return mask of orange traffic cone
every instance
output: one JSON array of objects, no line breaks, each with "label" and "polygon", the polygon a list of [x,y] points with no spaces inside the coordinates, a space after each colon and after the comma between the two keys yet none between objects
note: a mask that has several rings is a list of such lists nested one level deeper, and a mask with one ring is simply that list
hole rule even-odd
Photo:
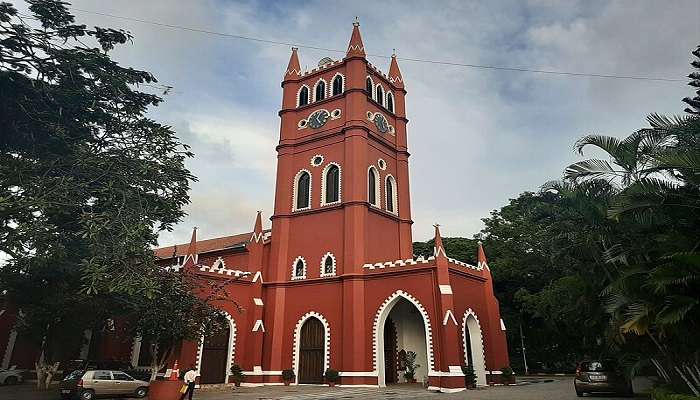
[{"label": "orange traffic cone", "polygon": [[177,360],[175,360],[174,365],[172,369],[171,374],[168,380],[175,381],[179,380],[179,373],[178,364]]}]

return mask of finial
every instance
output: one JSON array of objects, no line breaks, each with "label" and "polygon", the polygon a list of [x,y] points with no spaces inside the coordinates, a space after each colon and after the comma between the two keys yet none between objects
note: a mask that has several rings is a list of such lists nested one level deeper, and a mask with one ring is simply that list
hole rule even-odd
[{"label": "finial", "polygon": [[483,243],[480,239],[478,242],[478,245],[482,245]]},{"label": "finial", "polygon": [[353,26],[358,27],[359,27],[360,23],[359,25],[359,17],[357,16],[355,16],[355,22],[353,22]]},{"label": "finial", "polygon": [[435,223],[433,226],[436,228],[439,228],[441,225],[439,223]]},{"label": "finial", "polygon": [[392,57],[396,57],[396,50],[394,47],[392,50]]},{"label": "finial", "polygon": [[294,47],[293,45],[292,50],[293,51],[297,51],[298,49],[298,47]]}]

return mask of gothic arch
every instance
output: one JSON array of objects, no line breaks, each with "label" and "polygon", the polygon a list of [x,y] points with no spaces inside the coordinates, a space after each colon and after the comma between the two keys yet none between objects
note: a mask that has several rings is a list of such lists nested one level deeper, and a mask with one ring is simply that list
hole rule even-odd
[{"label": "gothic arch", "polygon": [[385,92],[383,87],[381,83],[380,83],[376,85],[375,90],[375,95],[376,93],[375,100],[382,106],[386,105],[385,104],[384,97],[385,96]]},{"label": "gothic arch", "polygon": [[[385,178],[385,209],[389,212],[398,215],[398,201],[397,186],[396,179],[389,173]],[[391,209],[389,208],[391,204]]]},{"label": "gothic arch", "polygon": [[[340,203],[342,198],[342,169],[339,163],[333,162],[329,162],[322,171],[321,182],[321,206],[327,205],[336,204]],[[327,202],[326,192],[327,180],[327,175],[329,171],[332,166],[338,167],[338,197],[336,201]]]},{"label": "gothic arch", "polygon": [[[367,198],[370,205],[381,209],[381,181],[379,172],[374,165],[369,165],[367,172]],[[370,187],[372,179],[371,174],[372,172],[374,175],[374,185],[375,189],[374,198],[372,198],[371,193]]]},{"label": "gothic arch", "polygon": [[[330,252],[328,252],[324,254],[325,255],[321,258],[320,269],[320,276],[323,277],[335,276],[336,274],[337,262],[336,257]],[[327,273],[325,270],[325,267],[328,259],[330,259],[332,263],[332,271]]]},{"label": "gothic arch", "polygon": [[[322,78],[321,78],[314,84],[313,91],[313,102],[315,102],[323,100],[328,97],[328,83]],[[318,93],[319,95],[318,89],[321,84],[323,85],[322,92],[321,90],[322,98],[319,98]]]},{"label": "gothic arch", "polygon": [[[306,279],[307,273],[307,263],[304,257],[300,256],[299,256],[297,257],[296,257],[292,264],[291,268],[291,279],[294,280]],[[301,262],[303,266],[303,271],[301,275],[298,275],[296,269],[297,271],[297,266],[299,262]]]},{"label": "gothic arch", "polygon": [[292,357],[292,365],[295,375],[295,383],[298,383],[299,375],[300,346],[301,338],[301,330],[305,322],[310,318],[316,318],[321,322],[324,328],[324,354],[323,361],[324,365],[323,369],[324,373],[329,367],[330,363],[330,347],[331,333],[329,324],[326,318],[321,314],[314,311],[310,311],[303,315],[299,320],[296,325],[294,333],[294,345]]},{"label": "gothic arch", "polygon": [[366,78],[366,88],[365,88],[368,93],[366,94],[372,99],[374,99],[374,92],[375,94],[374,86],[374,82],[371,76],[368,75]]},{"label": "gothic arch", "polygon": [[[297,107],[299,107],[307,105],[310,103],[311,95],[310,88],[305,84],[299,88],[299,89],[297,93],[296,100]],[[303,99],[302,96],[302,92],[305,88],[306,90],[305,99]],[[301,101],[305,100],[305,102]]]},{"label": "gothic arch", "polygon": [[382,387],[385,386],[385,372],[383,367],[384,363],[384,339],[383,335],[385,322],[392,309],[401,298],[405,299],[414,305],[421,315],[423,320],[425,333],[426,350],[428,362],[427,370],[429,375],[434,374],[434,363],[432,337],[432,332],[429,315],[426,310],[418,300],[413,296],[401,290],[398,290],[388,297],[380,306],[374,318],[373,335],[373,368],[378,377],[378,386]]},{"label": "gothic arch", "polygon": [[[478,316],[470,307],[464,314],[462,322],[462,334],[465,364],[469,364],[467,346],[471,343],[471,349],[473,366],[477,379],[477,385],[487,385],[486,376],[485,355],[483,341],[483,335]],[[469,341],[467,341],[467,332],[469,335]]]},{"label": "gothic arch", "polygon": [[[293,189],[292,210],[295,211],[310,209],[312,200],[312,176],[310,171],[306,169],[302,169],[297,172],[294,178],[293,185]],[[299,180],[303,173],[308,174],[309,178],[308,198],[308,202],[306,207],[297,208],[297,204],[299,185]]]},{"label": "gothic arch", "polygon": [[[224,383],[228,383],[230,375],[230,369],[234,362],[235,358],[236,328],[236,323],[229,313],[223,310],[218,310],[223,313],[229,324],[229,335],[228,354],[225,373],[225,379]],[[195,367],[199,377],[201,375],[201,371],[203,351],[205,337],[203,334],[200,339],[196,357],[196,363]]]},{"label": "gothic arch", "polygon": [[392,92],[388,91],[386,95],[386,109],[392,113],[396,112],[395,111],[395,100],[394,96]]},{"label": "gothic arch", "polygon": [[[339,72],[333,76],[333,77],[330,82],[331,82],[331,95],[334,96],[344,93],[345,89],[345,79],[344,75]],[[337,78],[340,78],[340,88],[339,86],[340,91],[336,94],[337,88],[336,86]]]}]

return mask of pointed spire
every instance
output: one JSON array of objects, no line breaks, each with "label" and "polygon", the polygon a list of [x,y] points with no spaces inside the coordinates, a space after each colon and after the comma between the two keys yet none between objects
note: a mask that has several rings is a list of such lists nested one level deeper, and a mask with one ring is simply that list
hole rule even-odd
[{"label": "pointed spire", "polygon": [[391,60],[388,76],[391,83],[395,86],[399,88],[404,88],[403,79],[398,65],[396,56],[395,51],[392,55]]},{"label": "pointed spire", "polygon": [[183,268],[192,265],[196,265],[198,260],[197,245],[197,227],[194,227],[193,230],[190,243],[188,247],[187,253],[183,264]]},{"label": "pointed spire", "polygon": [[295,79],[301,77],[302,73],[297,52],[298,48],[296,47],[292,47],[292,52],[287,69],[285,73],[284,79]]},{"label": "pointed spire", "polygon": [[489,271],[490,271],[490,269],[488,265],[487,260],[483,247],[482,241],[478,241],[477,262],[477,268],[481,269],[485,269]]},{"label": "pointed spire", "polygon": [[439,228],[440,226],[439,224],[435,224],[434,227],[435,227],[434,250],[434,254],[435,258],[447,258],[444,248]]},{"label": "pointed spire", "polygon": [[251,237],[250,242],[253,243],[262,242],[263,240],[262,219],[261,215],[261,211],[257,211],[256,222],[255,220],[254,230]]},{"label": "pointed spire", "polygon": [[356,20],[353,24],[353,29],[350,41],[348,47],[346,57],[352,57],[354,56],[365,57],[366,55],[364,47],[359,29],[359,23],[356,16]]}]

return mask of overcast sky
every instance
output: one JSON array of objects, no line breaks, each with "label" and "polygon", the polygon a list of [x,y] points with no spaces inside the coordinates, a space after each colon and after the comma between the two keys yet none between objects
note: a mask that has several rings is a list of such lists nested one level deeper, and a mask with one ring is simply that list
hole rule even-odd
[{"label": "overcast sky", "polygon": [[[579,158],[571,148],[577,138],[589,133],[623,136],[644,125],[647,113],[682,113],[681,98],[692,93],[684,78],[690,71],[691,50],[700,42],[700,1],[566,1],[544,0],[518,1],[364,1],[246,2],[224,1],[123,0],[119,1],[73,1],[76,8],[164,23],[318,47],[345,50],[355,16],[359,17],[366,52],[389,56],[395,47],[398,57],[591,73],[679,78],[684,82],[664,82],[567,77],[515,72],[492,71],[405,61],[399,61],[406,85],[414,239],[423,240],[432,237],[432,223],[440,222],[445,236],[470,236],[482,229],[481,219],[523,191],[535,191],[546,181],[559,178],[565,166]],[[201,239],[250,231],[257,209],[268,219],[272,211],[281,96],[280,83],[289,58],[290,47],[203,34],[75,11],[79,23],[128,29],[135,35],[134,44],[120,47],[113,56],[123,64],[153,72],[161,83],[175,87],[164,103],[152,112],[155,119],[173,126],[182,140],[191,145],[196,156],[187,165],[200,180],[192,185],[189,215],[174,232],[161,235],[161,245],[187,241],[193,225],[199,226]],[[322,57],[342,58],[342,54],[301,48],[301,67],[313,68]],[[370,61],[388,73],[388,59],[369,57]]]}]

